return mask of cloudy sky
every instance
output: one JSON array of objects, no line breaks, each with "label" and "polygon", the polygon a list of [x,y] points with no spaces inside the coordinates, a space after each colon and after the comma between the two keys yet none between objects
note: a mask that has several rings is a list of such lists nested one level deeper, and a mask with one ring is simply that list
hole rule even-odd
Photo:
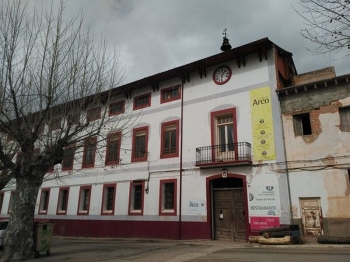
[{"label": "cloudy sky", "polygon": [[[298,0],[97,0],[66,0],[67,6],[67,16],[75,15],[82,10],[85,14],[85,24],[98,36],[102,33],[106,36],[109,44],[114,45],[120,52],[121,62],[126,68],[126,83],[219,53],[222,40],[223,29],[227,27],[230,43],[234,48],[266,37],[282,48],[292,53],[298,74],[334,65],[337,75],[350,73],[348,66],[349,60],[335,60],[325,56],[316,56],[306,49],[312,48],[312,44],[302,37],[300,32],[305,26],[301,17],[294,11],[293,7],[301,11]],[[51,2],[46,0],[30,0],[39,3]]]}]

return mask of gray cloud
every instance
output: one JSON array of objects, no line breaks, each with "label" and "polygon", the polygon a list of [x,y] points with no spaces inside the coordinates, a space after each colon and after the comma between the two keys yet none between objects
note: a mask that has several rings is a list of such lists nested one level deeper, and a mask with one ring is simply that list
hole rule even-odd
[{"label": "gray cloud", "polygon": [[[327,57],[313,55],[306,49],[313,46],[300,35],[300,30],[304,27],[302,18],[291,7],[300,8],[297,0],[198,0],[91,0],[67,0],[67,17],[71,17],[83,9],[85,16],[85,25],[90,27],[96,36],[105,35],[111,45],[115,45],[121,53],[121,62],[127,69],[126,82],[135,80],[221,52],[222,34],[223,29],[227,27],[231,46],[236,47],[266,37],[284,49],[292,53],[298,72],[302,73],[329,66],[334,66],[338,75],[347,74],[347,60],[333,60]],[[35,0],[31,1],[48,6],[47,0]]]}]

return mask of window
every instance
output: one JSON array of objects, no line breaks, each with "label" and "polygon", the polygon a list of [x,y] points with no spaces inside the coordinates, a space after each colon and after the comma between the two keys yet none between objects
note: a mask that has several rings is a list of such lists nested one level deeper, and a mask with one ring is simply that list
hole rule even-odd
[{"label": "window", "polygon": [[116,184],[107,184],[103,186],[103,192],[102,203],[101,214],[104,215],[114,215],[114,211]]},{"label": "window", "polygon": [[174,86],[167,88],[161,90],[161,103],[164,103],[180,99],[181,98],[180,87],[182,86],[178,85],[175,85],[177,86]]},{"label": "window", "polygon": [[176,211],[177,193],[177,183],[176,179],[171,179],[169,180],[161,180],[160,183],[160,193],[159,202],[160,200],[159,207],[159,215],[176,215]]},{"label": "window", "polygon": [[39,205],[39,209],[38,213],[41,214],[47,214],[49,201],[50,191],[50,189],[42,189],[41,192],[40,200]]},{"label": "window", "polygon": [[350,131],[350,107],[346,107],[344,108],[339,108],[340,122],[340,127],[342,131]]},{"label": "window", "polygon": [[311,135],[312,133],[312,131],[310,119],[310,114],[308,113],[304,114],[300,114],[296,115],[293,116],[294,127],[294,131],[296,136]]},{"label": "window", "polygon": [[143,204],[144,186],[144,182],[132,182],[130,183],[129,200],[129,215],[142,215],[143,213]]},{"label": "window", "polygon": [[233,116],[231,115],[228,115],[224,116],[220,116],[216,118],[217,130],[216,135],[219,148],[218,150],[221,152],[232,151],[234,150],[234,139],[233,134],[234,136],[233,129]]},{"label": "window", "polygon": [[[40,154],[40,148],[34,148],[32,155],[32,158],[35,158],[39,156]],[[16,154],[16,163],[19,163],[21,160],[22,152],[20,151],[19,150]]]},{"label": "window", "polygon": [[94,138],[90,138],[84,141],[83,157],[82,168],[94,167],[95,157],[96,145],[97,139],[96,137]]},{"label": "window", "polygon": [[68,126],[71,125],[75,125],[79,123],[80,121],[80,114],[79,112],[75,112],[73,113],[69,113],[67,116],[67,122]]},{"label": "window", "polygon": [[114,102],[109,105],[109,116],[117,115],[120,114],[124,113],[125,109],[125,101],[120,101],[118,102]]},{"label": "window", "polygon": [[21,153],[20,151],[16,153],[16,158],[15,162],[18,163],[20,162],[21,158],[22,151]]},{"label": "window", "polygon": [[38,128],[38,132],[39,134],[43,134],[45,130],[45,123],[41,123],[41,124]]},{"label": "window", "polygon": [[231,161],[235,160],[238,155],[235,144],[237,140],[236,123],[236,112],[235,108],[233,108],[212,112],[211,115],[212,141],[214,162]]},{"label": "window", "polygon": [[87,215],[89,214],[89,210],[91,194],[91,186],[81,186],[80,189],[78,205],[78,215]]},{"label": "window", "polygon": [[50,120],[49,127],[49,131],[51,132],[53,131],[61,128],[61,118],[54,118]]},{"label": "window", "polygon": [[[47,171],[47,173],[51,173],[55,171],[55,165],[52,165],[52,167],[51,165]],[[48,146],[46,146],[45,149],[45,151],[50,151],[50,147]]]},{"label": "window", "polygon": [[75,149],[75,144],[74,144],[67,146],[64,150],[64,152],[62,164],[62,171],[72,170],[73,168],[74,159]]},{"label": "window", "polygon": [[101,107],[96,107],[88,109],[86,115],[87,113],[87,122],[90,122],[98,119],[101,118]]},{"label": "window", "polygon": [[120,132],[116,132],[118,133],[113,133],[108,135],[107,140],[106,158],[106,162],[105,160],[106,165],[115,165],[119,164],[120,143],[121,134]]},{"label": "window", "polygon": [[135,110],[151,106],[151,93],[146,94],[142,95],[141,95],[134,98],[134,100],[133,109]]},{"label": "window", "polygon": [[0,193],[0,214],[1,214],[3,203],[4,197],[4,193],[2,190]]},{"label": "window", "polygon": [[9,142],[14,141],[14,138],[9,134],[7,134],[7,140],[5,141]]},{"label": "window", "polygon": [[10,197],[8,209],[8,213],[9,215],[12,211],[13,205],[14,200],[15,202],[14,198],[16,197],[16,191],[11,191],[10,193]]},{"label": "window", "polygon": [[57,214],[60,214],[65,215],[67,211],[68,202],[69,192],[69,188],[67,187],[63,188],[60,188],[59,191],[59,195],[57,207]]},{"label": "window", "polygon": [[132,155],[132,162],[142,161],[146,161],[147,160],[148,142],[148,127],[142,127],[133,130],[133,136]]},{"label": "window", "polygon": [[40,153],[40,148],[34,148],[33,152],[33,156],[36,157],[38,157]]},{"label": "window", "polygon": [[161,132],[161,153],[160,157],[163,158],[174,157],[178,157],[179,155],[179,120],[174,120],[176,121],[165,122],[167,123],[162,123]]}]

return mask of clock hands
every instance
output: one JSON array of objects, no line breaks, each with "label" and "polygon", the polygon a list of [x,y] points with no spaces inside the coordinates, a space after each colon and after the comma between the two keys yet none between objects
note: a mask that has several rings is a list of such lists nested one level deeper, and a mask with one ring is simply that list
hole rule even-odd
[{"label": "clock hands", "polygon": [[218,68],[214,71],[213,78],[213,80],[219,85],[226,84],[224,83],[228,82],[231,77],[231,71],[229,67],[227,66],[222,66]]}]

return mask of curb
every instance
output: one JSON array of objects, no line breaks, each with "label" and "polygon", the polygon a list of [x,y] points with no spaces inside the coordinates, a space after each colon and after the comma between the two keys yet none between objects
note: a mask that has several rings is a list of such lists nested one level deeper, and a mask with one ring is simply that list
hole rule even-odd
[{"label": "curb", "polygon": [[296,244],[274,245],[244,242],[245,241],[232,241],[234,242],[215,240],[187,240],[165,239],[158,239],[136,238],[103,238],[81,237],[54,236],[51,238],[54,240],[88,242],[92,242],[96,241],[101,242],[147,242],[157,243],[158,242],[164,242],[184,244],[200,245],[217,246],[225,246],[229,248],[291,248],[344,248],[350,248],[350,244],[328,244],[312,243]]}]

